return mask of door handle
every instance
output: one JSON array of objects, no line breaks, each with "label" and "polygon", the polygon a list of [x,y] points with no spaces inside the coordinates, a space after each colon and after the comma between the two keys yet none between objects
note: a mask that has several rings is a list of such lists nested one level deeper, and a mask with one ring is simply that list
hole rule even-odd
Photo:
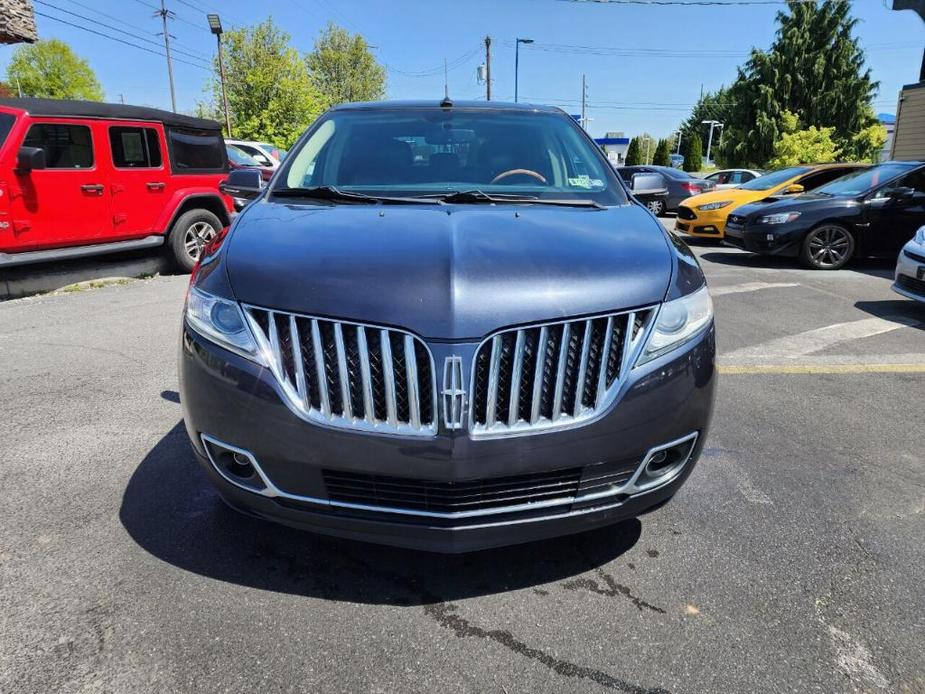
[{"label": "door handle", "polygon": [[155,191],[164,189],[166,184],[163,182],[147,182],[146,187],[150,190]]},{"label": "door handle", "polygon": [[81,190],[85,192],[89,192],[102,193],[105,187],[101,184],[85,184],[81,186]]}]

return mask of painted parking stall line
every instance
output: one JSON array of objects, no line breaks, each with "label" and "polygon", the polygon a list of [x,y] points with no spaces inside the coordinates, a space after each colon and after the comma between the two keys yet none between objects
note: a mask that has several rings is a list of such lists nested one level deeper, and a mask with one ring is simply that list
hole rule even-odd
[{"label": "painted parking stall line", "polygon": [[742,283],[742,284],[714,287],[710,286],[710,292],[711,296],[715,297],[732,294],[744,293],[758,291],[767,289],[786,288],[799,287],[800,283],[785,282],[787,283],[753,282]]}]

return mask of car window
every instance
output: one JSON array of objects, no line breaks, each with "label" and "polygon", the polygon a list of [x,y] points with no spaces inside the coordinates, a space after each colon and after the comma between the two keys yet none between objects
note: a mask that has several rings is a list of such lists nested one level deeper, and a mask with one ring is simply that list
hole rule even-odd
[{"label": "car window", "polygon": [[860,195],[894,179],[911,170],[909,165],[896,162],[855,170],[826,185],[816,189],[816,193],[835,195]]},{"label": "car window", "polygon": [[248,166],[253,167],[260,166],[260,164],[255,158],[251,156],[236,145],[230,145],[226,147],[229,160],[235,164],[243,166]]},{"label": "car window", "polygon": [[308,137],[286,159],[285,175],[277,178],[279,188],[334,186],[343,190],[386,195],[428,195],[468,190],[561,199],[575,198],[592,199],[602,204],[622,204],[627,199],[604,155],[568,116],[555,112],[480,109],[476,108],[446,109],[423,107],[394,109],[337,109],[321,120]]},{"label": "car window", "polygon": [[0,148],[2,146],[11,131],[16,119],[12,114],[0,113]]},{"label": "car window", "polygon": [[852,167],[850,168],[831,168],[812,173],[795,182],[803,186],[805,191],[812,191],[841,177],[857,169]]},{"label": "car window", "polygon": [[272,164],[269,158],[259,149],[250,145],[240,144],[236,144],[232,146],[253,158],[258,163],[264,166],[268,166]]},{"label": "car window", "polygon": [[725,184],[730,182],[731,178],[731,174],[728,172],[718,172],[706,177],[706,180],[711,180],[718,184]]},{"label": "car window", "polygon": [[175,173],[193,173],[222,172],[227,170],[227,157],[224,143],[218,131],[208,131],[171,128],[167,131],[172,167]]},{"label": "car window", "polygon": [[738,171],[734,176],[732,182],[738,184],[744,183],[753,180],[756,176],[752,172],[748,171]]},{"label": "car window", "polygon": [[905,187],[912,188],[915,192],[916,198],[925,195],[925,169],[919,169],[897,179],[877,191],[873,198],[881,198],[888,197],[895,189]]},{"label": "car window", "polygon": [[760,191],[769,190],[786,182],[787,181],[811,170],[811,168],[806,166],[798,166],[777,170],[756,178],[740,186],[740,189]]},{"label": "car window", "polygon": [[94,162],[91,132],[89,127],[81,125],[38,123],[31,126],[23,143],[24,146],[41,148],[45,151],[46,169],[82,169],[92,167]]},{"label": "car window", "polygon": [[162,162],[158,132],[154,128],[124,127],[110,127],[109,135],[113,165],[117,168],[159,168]]}]

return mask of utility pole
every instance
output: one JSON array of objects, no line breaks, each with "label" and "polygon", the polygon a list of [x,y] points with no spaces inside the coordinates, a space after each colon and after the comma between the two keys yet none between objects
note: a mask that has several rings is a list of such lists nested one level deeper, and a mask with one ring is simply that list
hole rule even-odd
[{"label": "utility pole", "polygon": [[217,52],[220,70],[220,79],[226,130],[227,137],[232,137],[228,104],[225,83],[225,73],[223,59],[223,51],[222,38],[223,30],[219,15],[215,14],[208,14],[207,19],[211,32],[217,37]]},{"label": "utility pole", "polygon": [[586,122],[586,100],[587,92],[586,75],[582,73],[582,86],[581,109],[581,124],[583,128],[587,131]]},{"label": "utility pole", "polygon": [[169,82],[171,95],[172,109],[175,113],[177,109],[172,66],[172,62],[170,50],[169,34],[167,24],[167,20],[173,18],[174,14],[166,9],[165,4],[165,0],[161,0],[161,9],[156,12],[154,16],[160,16],[162,20],[163,32],[167,62]]},{"label": "utility pole", "polygon": [[486,67],[486,98],[489,102],[491,99],[491,36],[486,36],[484,40],[486,53],[486,59],[485,63]]}]

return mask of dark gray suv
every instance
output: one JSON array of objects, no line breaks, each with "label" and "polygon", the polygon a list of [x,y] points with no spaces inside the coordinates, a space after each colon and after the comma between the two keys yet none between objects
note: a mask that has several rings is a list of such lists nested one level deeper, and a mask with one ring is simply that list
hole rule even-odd
[{"label": "dark gray suv", "polygon": [[229,229],[208,246],[191,280],[185,309],[179,363],[185,421],[196,455],[223,497],[232,507],[256,516],[333,535],[437,551],[460,552],[582,531],[644,513],[670,498],[689,475],[703,444],[712,409],[715,378],[712,305],[700,268],[687,248],[629,195],[601,152],[567,114],[556,109],[509,104],[445,102],[348,104],[329,111],[301,138],[266,188],[251,171],[234,172],[224,188],[233,196],[253,198]]}]

